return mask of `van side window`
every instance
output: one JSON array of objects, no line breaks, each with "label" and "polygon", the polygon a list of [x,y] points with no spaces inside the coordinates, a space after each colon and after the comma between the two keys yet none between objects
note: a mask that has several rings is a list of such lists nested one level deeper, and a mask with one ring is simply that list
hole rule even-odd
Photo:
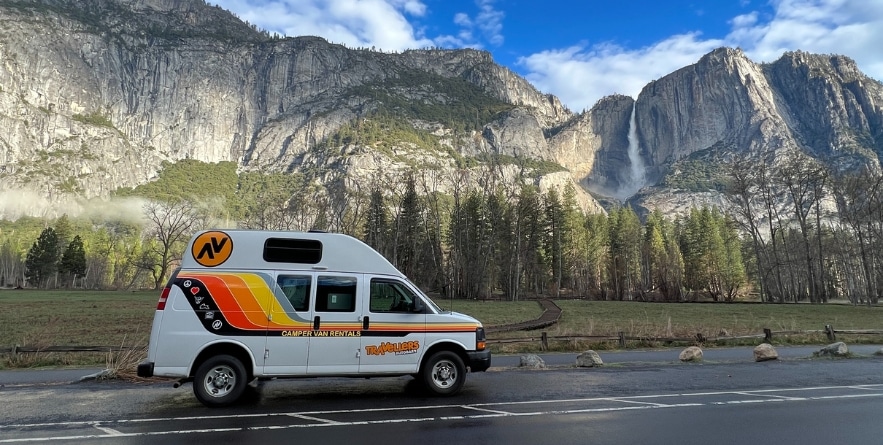
[{"label": "van side window", "polygon": [[291,238],[268,238],[264,244],[263,257],[265,261],[270,262],[296,263],[307,264],[316,264],[320,262],[322,257],[322,243],[316,240],[312,240]]},{"label": "van side window", "polygon": [[369,308],[371,312],[412,312],[414,303],[417,298],[408,288],[398,281],[375,278],[371,280]]},{"label": "van side window", "polygon": [[307,275],[279,275],[277,278],[277,285],[296,311],[307,311],[309,307],[309,302],[311,286],[311,277]]},{"label": "van side window", "polygon": [[323,312],[355,312],[356,304],[356,299],[357,279],[353,277],[327,276],[319,276],[318,279],[316,297],[316,311]]}]

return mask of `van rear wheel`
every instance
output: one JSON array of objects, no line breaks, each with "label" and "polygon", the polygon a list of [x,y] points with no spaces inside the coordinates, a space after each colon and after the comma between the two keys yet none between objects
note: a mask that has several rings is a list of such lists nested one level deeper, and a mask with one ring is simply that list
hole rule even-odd
[{"label": "van rear wheel", "polygon": [[209,407],[221,407],[230,405],[237,401],[244,392],[247,382],[246,370],[241,361],[234,357],[227,355],[219,355],[210,358],[200,365],[195,374],[193,384],[195,396],[200,402]]},{"label": "van rear wheel", "polygon": [[425,363],[421,373],[425,387],[432,393],[436,395],[445,396],[453,395],[459,392],[465,382],[466,369],[461,358],[455,353],[448,351],[439,351],[431,356]]}]

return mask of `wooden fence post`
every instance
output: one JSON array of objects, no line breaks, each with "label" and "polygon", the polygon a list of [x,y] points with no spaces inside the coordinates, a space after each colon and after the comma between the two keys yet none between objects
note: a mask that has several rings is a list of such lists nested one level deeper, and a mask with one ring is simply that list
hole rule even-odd
[{"label": "wooden fence post", "polygon": [[546,331],[541,332],[541,337],[542,349],[543,351],[547,351],[549,347],[548,344],[548,336]]},{"label": "wooden fence post", "polygon": [[625,348],[625,335],[623,331],[619,331],[618,335],[619,337],[619,344],[620,348]]},{"label": "wooden fence post", "polygon": [[836,339],[835,333],[833,327],[829,324],[830,325],[825,325],[825,331],[828,338],[828,340],[833,342],[837,340]]}]

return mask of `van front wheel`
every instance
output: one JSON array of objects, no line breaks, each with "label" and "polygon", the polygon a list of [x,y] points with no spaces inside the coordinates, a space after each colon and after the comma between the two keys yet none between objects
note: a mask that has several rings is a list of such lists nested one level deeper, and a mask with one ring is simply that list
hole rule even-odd
[{"label": "van front wheel", "polygon": [[243,394],[247,381],[246,371],[241,361],[234,357],[227,355],[219,355],[210,358],[201,364],[196,371],[193,383],[195,396],[200,402],[209,407],[218,407],[227,406],[235,402]]},{"label": "van front wheel", "polygon": [[439,351],[431,356],[425,363],[422,372],[422,376],[425,387],[432,393],[436,395],[445,396],[456,394],[462,387],[465,381],[466,370],[462,360],[457,354],[449,351]]}]

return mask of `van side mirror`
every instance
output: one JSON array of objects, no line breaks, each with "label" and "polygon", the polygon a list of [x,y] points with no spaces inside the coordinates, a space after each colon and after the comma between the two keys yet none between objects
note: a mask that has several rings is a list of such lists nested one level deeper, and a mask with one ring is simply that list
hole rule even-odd
[{"label": "van side mirror", "polygon": [[421,313],[424,311],[425,307],[421,299],[418,298],[414,300],[411,311],[414,313]]}]

